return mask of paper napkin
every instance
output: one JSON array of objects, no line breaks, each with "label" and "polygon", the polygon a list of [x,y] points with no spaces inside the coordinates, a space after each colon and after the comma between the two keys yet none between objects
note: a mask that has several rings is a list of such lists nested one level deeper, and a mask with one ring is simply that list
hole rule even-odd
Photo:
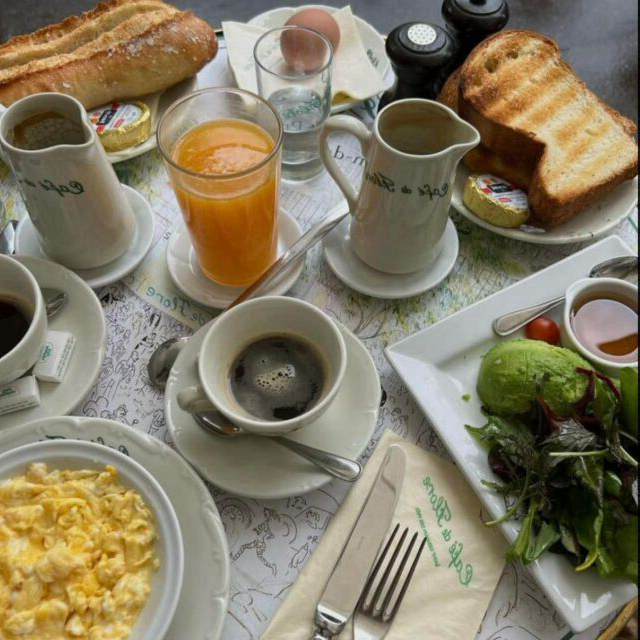
[{"label": "paper napkin", "polygon": [[[505,541],[497,530],[485,526],[482,522],[481,505],[455,465],[402,440],[391,432],[386,432],[360,478],[331,522],[312,556],[261,640],[298,640],[311,637],[315,610],[325,585],[363,505],[390,444],[400,444],[407,457],[406,473],[394,520],[427,537],[427,543],[407,593],[386,640],[399,640],[436,638],[440,640],[474,640],[504,566]],[[351,621],[337,639],[352,640]]]},{"label": "paper napkin", "polygon": [[[350,99],[363,100],[384,91],[385,87],[382,77],[370,61],[359,35],[350,7],[346,6],[332,14],[340,28],[341,40],[333,59],[332,72],[332,102],[343,101],[347,95]],[[222,22],[228,54],[229,63],[234,73],[238,87],[254,92],[258,91],[253,56],[253,48],[259,37],[269,29],[237,22]]]}]

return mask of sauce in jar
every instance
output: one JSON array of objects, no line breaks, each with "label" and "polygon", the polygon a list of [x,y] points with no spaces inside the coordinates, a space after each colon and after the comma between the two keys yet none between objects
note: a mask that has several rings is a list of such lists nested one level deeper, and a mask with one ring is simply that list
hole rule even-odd
[{"label": "sauce in jar", "polygon": [[596,356],[617,363],[634,362],[638,361],[638,320],[637,303],[620,296],[608,296],[600,294],[596,296],[583,298],[576,301],[571,311],[571,326],[576,337],[583,346]]}]

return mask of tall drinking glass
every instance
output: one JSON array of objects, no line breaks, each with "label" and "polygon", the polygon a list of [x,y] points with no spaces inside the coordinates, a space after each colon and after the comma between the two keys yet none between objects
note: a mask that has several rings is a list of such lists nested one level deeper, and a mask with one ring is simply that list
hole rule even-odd
[{"label": "tall drinking glass", "polygon": [[276,110],[282,119],[284,130],[283,155],[283,177],[294,180],[308,179],[324,169],[319,156],[319,134],[330,113],[331,101],[331,80],[332,46],[328,39],[316,31],[296,26],[286,26],[269,30],[259,38],[254,48],[254,54],[258,91]]},{"label": "tall drinking glass", "polygon": [[282,139],[282,128],[278,115],[268,103],[257,95],[234,88],[209,88],[191,94],[175,102],[164,114],[159,124],[157,134],[158,145],[190,235],[200,269],[210,279],[226,286],[243,286],[252,283],[275,260],[277,244],[278,194]]}]

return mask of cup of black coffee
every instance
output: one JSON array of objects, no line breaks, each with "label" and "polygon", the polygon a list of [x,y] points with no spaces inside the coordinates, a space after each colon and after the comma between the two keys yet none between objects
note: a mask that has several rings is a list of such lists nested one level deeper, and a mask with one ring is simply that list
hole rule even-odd
[{"label": "cup of black coffee", "polygon": [[212,323],[199,352],[198,369],[201,384],[181,390],[177,397],[179,406],[186,411],[199,410],[207,401],[237,425],[248,431],[262,435],[275,435],[295,430],[316,420],[329,406],[341,385],[346,368],[346,347],[338,326],[324,313],[310,303],[287,297],[271,296],[248,301],[224,313]]},{"label": "cup of black coffee", "polygon": [[34,365],[37,360],[40,348],[44,340],[47,325],[45,305],[37,282],[29,270],[13,258],[0,254],[0,385],[14,381]]}]

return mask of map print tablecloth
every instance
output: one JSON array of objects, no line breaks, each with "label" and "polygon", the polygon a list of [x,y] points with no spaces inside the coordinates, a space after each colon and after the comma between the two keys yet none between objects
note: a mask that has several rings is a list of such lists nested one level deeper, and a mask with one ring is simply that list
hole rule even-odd
[{"label": "map print tablecloth", "polygon": [[[460,253],[452,273],[442,285],[420,296],[402,301],[383,301],[358,294],[339,281],[324,263],[320,247],[315,247],[307,256],[303,273],[289,294],[313,303],[343,323],[365,344],[377,364],[383,388],[383,399],[376,431],[362,460],[369,458],[383,430],[389,429],[413,443],[446,457],[446,450],[382,354],[384,347],[437,321],[577,251],[582,245],[549,246],[531,245],[499,237],[452,213],[460,240]],[[171,444],[164,418],[163,395],[150,385],[145,367],[154,348],[170,337],[190,334],[215,315],[181,295],[170,280],[165,261],[167,242],[176,226],[183,222],[157,150],[115,166],[120,180],[138,190],[149,201],[156,216],[156,233],[152,250],[139,268],[123,280],[97,291],[108,323],[106,355],[98,382],[76,413],[118,420]],[[229,609],[223,633],[223,640],[257,640],[278,608],[346,494],[348,486],[336,480],[318,491],[284,500],[263,501],[240,498],[210,487],[226,528],[232,563],[232,573]],[[476,639],[481,640],[594,640],[607,621],[579,635],[572,635],[526,571],[510,563],[504,572]],[[340,193],[326,172],[302,185],[282,182],[280,205],[295,216],[305,230],[340,200]],[[356,182],[363,169],[363,160],[353,139],[337,138],[331,147],[343,170]],[[0,162],[0,200],[4,205],[6,218],[21,218],[26,212],[8,168]],[[230,84],[224,51],[199,75],[199,87]],[[637,246],[637,212],[613,231],[633,246]],[[357,114],[365,119],[374,113],[374,103],[365,103]]]}]

